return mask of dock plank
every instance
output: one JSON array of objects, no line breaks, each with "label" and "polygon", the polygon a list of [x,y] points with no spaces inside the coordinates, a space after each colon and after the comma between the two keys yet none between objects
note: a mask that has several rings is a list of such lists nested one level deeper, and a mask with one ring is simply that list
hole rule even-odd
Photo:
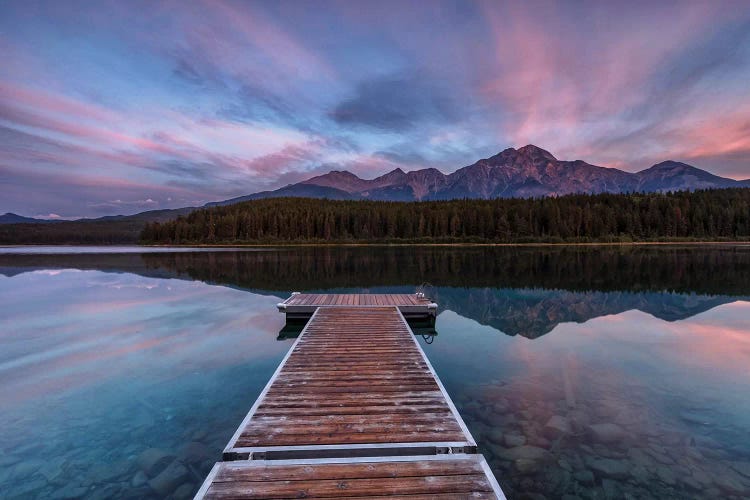
[{"label": "dock plank", "polygon": [[217,463],[196,497],[201,500],[205,499],[306,498],[366,498],[370,499],[387,498],[462,498],[501,499],[505,498],[481,455],[458,455],[456,456],[428,457],[420,456],[391,459],[381,457],[362,459],[334,459],[266,462],[248,461]]}]

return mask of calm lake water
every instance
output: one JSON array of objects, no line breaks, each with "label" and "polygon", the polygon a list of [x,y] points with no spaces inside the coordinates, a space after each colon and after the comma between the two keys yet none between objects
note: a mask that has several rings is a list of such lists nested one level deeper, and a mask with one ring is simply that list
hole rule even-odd
[{"label": "calm lake water", "polygon": [[206,251],[122,249],[0,249],[0,498],[191,498],[293,341],[279,336],[285,322],[274,306],[293,291],[328,292],[411,292],[422,283],[440,306],[435,336],[419,339],[509,498],[747,498],[750,494],[750,246],[689,247],[465,248],[314,248]]}]

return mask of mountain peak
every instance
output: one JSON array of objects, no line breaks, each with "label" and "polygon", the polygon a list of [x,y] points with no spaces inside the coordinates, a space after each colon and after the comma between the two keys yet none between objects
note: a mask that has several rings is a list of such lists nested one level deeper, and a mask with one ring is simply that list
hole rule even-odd
[{"label": "mountain peak", "polygon": [[26,223],[45,223],[52,222],[54,221],[43,219],[37,219],[35,218],[22,216],[11,212],[8,212],[0,216],[0,224]]},{"label": "mountain peak", "polygon": [[537,157],[542,157],[546,158],[551,161],[556,161],[557,159],[550,152],[532,144],[527,145],[522,147],[517,150],[518,153],[534,158]]},{"label": "mountain peak", "polygon": [[404,171],[400,168],[395,168],[395,169],[375,179],[375,180],[382,179],[386,179],[402,177],[402,176],[406,175]]},{"label": "mountain peak", "polygon": [[661,162],[654,165],[646,170],[659,170],[679,168],[696,168],[684,163],[671,160],[666,160]]},{"label": "mountain peak", "polygon": [[324,174],[318,177],[331,176],[340,177],[355,178],[359,178],[357,175],[347,170],[332,170],[325,174]]},{"label": "mountain peak", "polygon": [[700,177],[707,177],[719,179],[719,177],[715,175],[685,163],[672,160],[667,160],[656,164],[638,173],[643,176],[656,175],[696,175]]},{"label": "mountain peak", "polygon": [[332,170],[327,173],[317,176],[302,182],[301,184],[313,185],[338,189],[351,193],[361,190],[367,182],[359,177],[355,174],[346,170]]}]

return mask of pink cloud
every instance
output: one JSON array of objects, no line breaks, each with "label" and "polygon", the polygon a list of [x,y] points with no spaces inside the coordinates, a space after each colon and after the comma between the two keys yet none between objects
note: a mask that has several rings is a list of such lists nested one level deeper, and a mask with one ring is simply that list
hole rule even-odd
[{"label": "pink cloud", "polygon": [[[726,20],[729,14],[717,4],[691,4],[691,8],[683,9],[665,25],[660,15],[645,16],[637,9],[593,10],[592,23],[585,26],[568,22],[560,4],[546,5],[543,11],[531,4],[513,4],[503,8],[492,2],[484,2],[481,9],[491,31],[495,61],[486,68],[478,82],[477,93],[491,106],[507,114],[508,118],[497,130],[498,137],[507,137],[515,145],[534,143],[543,145],[565,159],[605,160],[608,166],[632,166],[621,159],[635,156],[632,140],[613,152],[601,138],[615,137],[644,128],[644,117],[632,112],[654,98],[653,80],[669,61],[701,36],[707,36],[720,20]],[[639,144],[640,153],[652,156],[665,153],[673,158],[683,151],[690,157],[695,156],[685,149],[692,139],[685,136],[685,142],[668,146],[658,142]],[[668,88],[661,90],[663,100],[688,98]],[[614,15],[634,20],[616,25],[606,21]],[[671,127],[676,116],[664,116],[659,126]],[[723,146],[715,144],[701,152],[719,152]],[[632,27],[635,23],[639,26],[638,35],[634,37]],[[696,124],[683,122],[686,129]],[[687,103],[692,108],[701,104]]]},{"label": "pink cloud", "polygon": [[105,108],[90,103],[86,103],[58,93],[36,89],[26,86],[22,86],[0,81],[0,100],[5,100],[32,110],[42,109],[47,112],[68,116],[73,116],[77,119],[90,119],[102,121],[114,120],[118,118],[117,114]]}]

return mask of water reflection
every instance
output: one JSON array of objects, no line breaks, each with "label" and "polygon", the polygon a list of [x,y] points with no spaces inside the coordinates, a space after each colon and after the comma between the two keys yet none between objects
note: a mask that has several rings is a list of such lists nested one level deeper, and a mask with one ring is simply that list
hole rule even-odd
[{"label": "water reflection", "polygon": [[[750,303],[740,302],[671,324],[637,311],[595,319],[583,325],[563,323],[552,335],[532,341],[492,335],[492,329],[447,311],[437,319],[441,331],[459,332],[430,347],[429,356],[491,464],[502,486],[514,496],[533,491],[554,499],[566,494],[589,498],[738,498],[750,493],[750,420],[750,380],[747,369],[750,358]],[[717,359],[716,351],[735,354]]]},{"label": "water reflection", "polygon": [[36,255],[0,255],[0,376],[1,380],[0,484],[4,497],[45,497],[55,492],[87,498],[191,496],[301,328],[275,312],[275,304],[292,291],[411,293],[419,283],[432,282],[431,295],[441,306],[436,324],[412,325],[430,358],[509,497],[652,498],[738,498],[750,495],[750,246],[556,249],[500,248],[318,248],[209,252]]},{"label": "water reflection", "polygon": [[291,291],[388,291],[413,292],[419,283],[433,283],[429,290],[443,310],[450,309],[510,335],[537,338],[553,330],[559,323],[578,322],[637,309],[669,322],[687,318],[717,306],[750,298],[750,245],[706,247],[566,247],[543,248],[490,247],[446,248],[425,247],[343,248],[319,247],[288,249],[254,249],[247,251],[195,252],[189,251],[144,253],[29,255],[0,253],[0,274],[11,276],[35,270],[70,268],[135,273],[149,277],[198,280],[286,298]]},{"label": "water reflection", "polygon": [[178,497],[191,497],[290,345],[274,339],[284,317],[272,314],[275,298],[187,281],[151,279],[136,275],[66,270],[25,273],[10,279],[0,279],[0,295],[3,299],[0,329],[0,422],[0,498],[160,498],[173,493]]}]

